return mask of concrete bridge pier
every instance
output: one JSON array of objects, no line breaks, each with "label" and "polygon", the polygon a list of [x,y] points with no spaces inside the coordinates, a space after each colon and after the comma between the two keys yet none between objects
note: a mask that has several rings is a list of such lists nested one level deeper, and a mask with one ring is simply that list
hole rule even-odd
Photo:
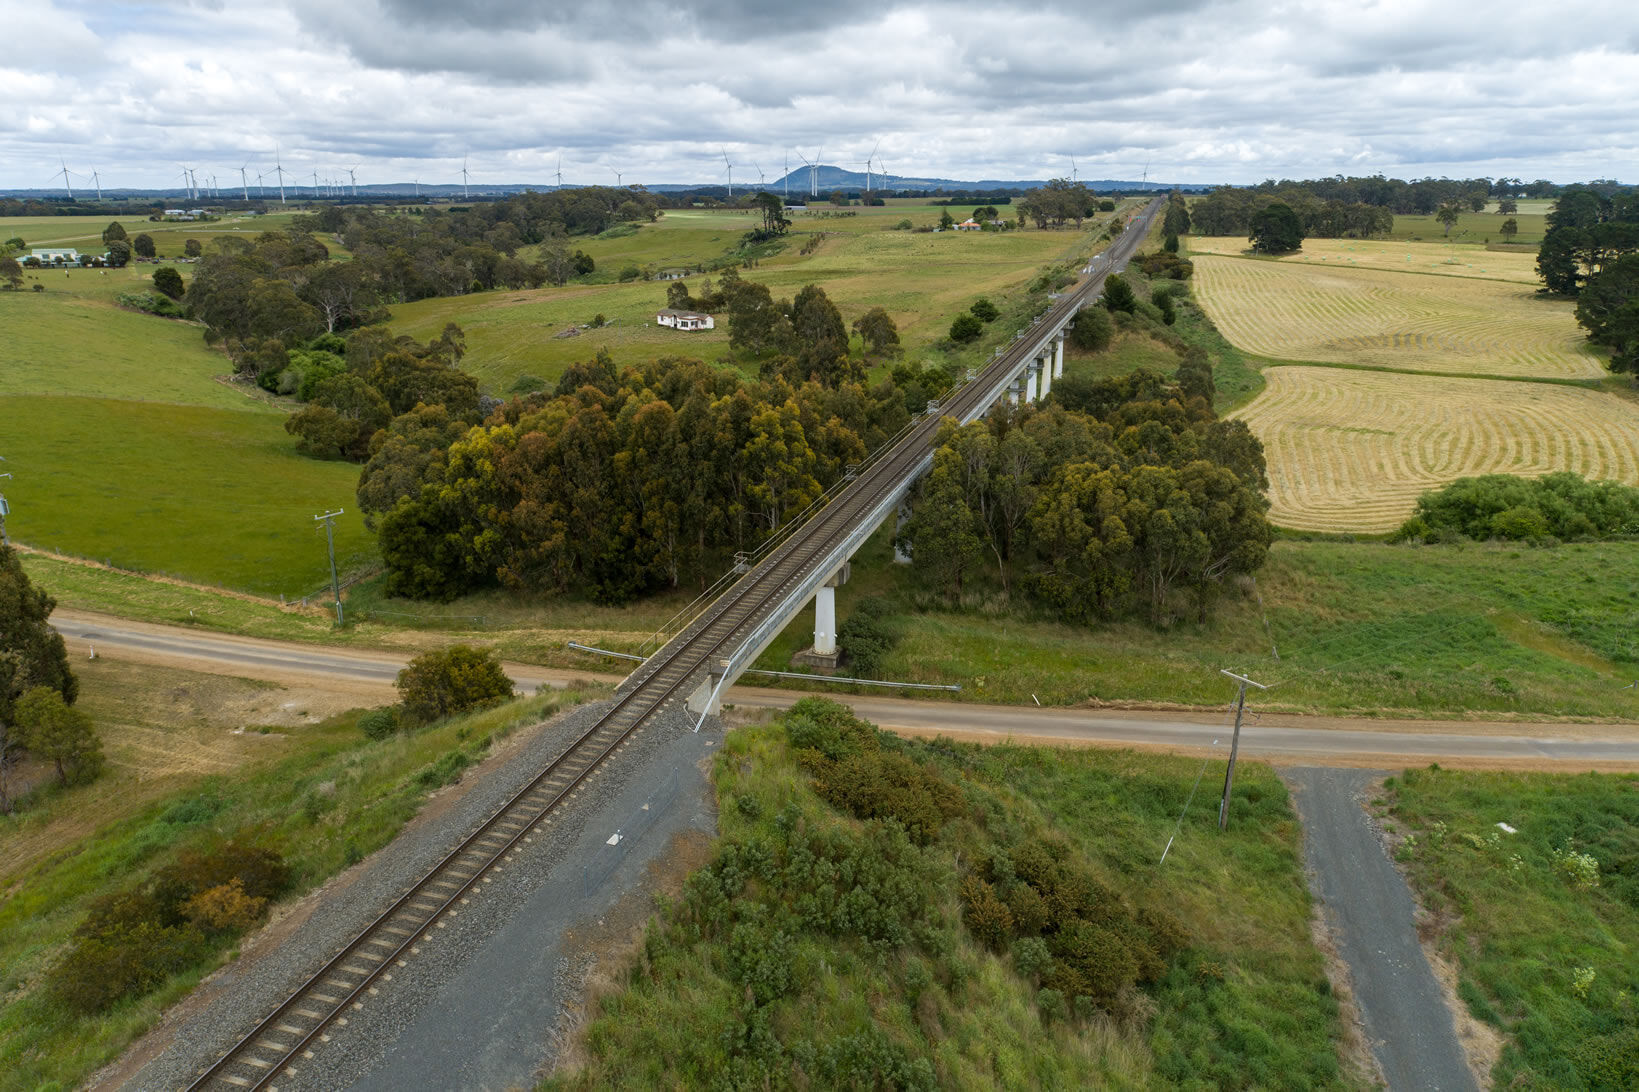
[{"label": "concrete bridge pier", "polygon": [[1053,347],[1053,358],[1052,377],[1057,378],[1062,377],[1064,360],[1064,349],[1066,337],[1065,333],[1061,331],[1054,340]]},{"label": "concrete bridge pier", "polygon": [[793,662],[817,668],[835,669],[840,662],[841,652],[836,644],[837,628],[835,598],[836,588],[847,581],[851,573],[851,565],[845,562],[836,573],[815,591],[815,620],[814,643],[810,649],[797,653]]},{"label": "concrete bridge pier", "polygon": [[1010,405],[1017,406],[1020,400],[1021,387],[1022,383],[1022,376],[1015,376],[1010,383],[1007,389],[1007,398]]},{"label": "concrete bridge pier", "polygon": [[1032,359],[1027,365],[1024,372],[1025,378],[1025,402],[1032,404],[1038,400],[1038,377],[1041,371],[1041,361],[1039,357]]},{"label": "concrete bridge pier", "polygon": [[1044,350],[1038,361],[1041,373],[1039,395],[1040,400],[1045,400],[1050,393],[1054,376],[1054,370],[1052,364],[1052,352],[1050,348]]}]

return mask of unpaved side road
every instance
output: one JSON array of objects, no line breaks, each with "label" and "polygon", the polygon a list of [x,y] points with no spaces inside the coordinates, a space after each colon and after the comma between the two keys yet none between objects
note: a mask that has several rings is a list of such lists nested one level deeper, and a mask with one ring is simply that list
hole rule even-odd
[{"label": "unpaved side road", "polygon": [[1291,788],[1304,830],[1304,852],[1311,888],[1335,934],[1338,950],[1349,970],[1365,1032],[1390,1090],[1477,1090],[1456,1034],[1452,1012],[1418,942],[1413,896],[1376,835],[1364,806],[1364,795],[1381,772],[1349,769],[1294,767],[1280,771]]}]

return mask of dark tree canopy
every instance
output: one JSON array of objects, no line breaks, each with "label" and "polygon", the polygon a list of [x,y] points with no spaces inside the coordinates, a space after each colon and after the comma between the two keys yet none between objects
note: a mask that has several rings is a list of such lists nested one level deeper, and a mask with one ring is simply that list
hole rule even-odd
[{"label": "dark tree canopy", "polygon": [[1267,206],[1253,216],[1250,225],[1250,235],[1251,249],[1259,253],[1278,254],[1292,253],[1300,249],[1305,236],[1302,224],[1293,210],[1283,203],[1277,202]]},{"label": "dark tree canopy", "polygon": [[155,290],[173,300],[180,300],[185,292],[185,286],[180,272],[171,266],[164,266],[155,271],[152,279]]}]

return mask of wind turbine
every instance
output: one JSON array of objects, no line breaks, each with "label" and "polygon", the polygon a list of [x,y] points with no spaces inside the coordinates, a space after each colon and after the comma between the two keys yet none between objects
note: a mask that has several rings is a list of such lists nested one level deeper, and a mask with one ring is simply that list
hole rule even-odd
[{"label": "wind turbine", "polygon": [[1072,174],[1071,179],[1072,183],[1079,181],[1078,174],[1078,167],[1074,155],[1069,155],[1072,165]]},{"label": "wind turbine", "polygon": [[561,166],[562,162],[560,153],[557,159],[556,177],[557,183],[557,187],[560,191],[563,187],[563,178]]},{"label": "wind turbine", "polygon": [[279,147],[276,142],[276,161],[274,172],[278,180],[278,183],[281,205],[286,204],[286,197],[283,184],[283,172],[280,160]]},{"label": "wind turbine", "polygon": [[818,197],[817,182],[817,174],[819,163],[823,153],[822,145],[817,151],[814,161],[809,164],[810,170],[810,196]]},{"label": "wind turbine", "polygon": [[611,171],[617,175],[617,188],[623,188],[623,176],[621,171],[611,167]]},{"label": "wind turbine", "polygon": [[1143,174],[1143,178],[1141,184],[1143,190],[1147,193],[1147,175],[1151,161],[1147,160],[1146,163]]},{"label": "wind turbine", "polygon": [[413,179],[414,193],[415,198],[419,200],[419,178]]},{"label": "wind turbine", "polygon": [[358,165],[348,170],[352,186],[352,196],[356,198],[357,196],[356,169]]},{"label": "wind turbine", "polygon": [[[248,178],[246,172],[249,165],[248,160],[247,163],[240,168],[242,183],[243,198],[247,203],[249,202],[248,191]],[[259,174],[259,186],[261,176]]]},{"label": "wind turbine", "polygon": [[469,173],[467,167],[467,157],[464,153],[463,159],[463,163],[461,172],[463,181],[463,196],[464,200],[469,197],[468,183]]},{"label": "wind turbine", "polygon": [[66,167],[66,162],[60,159],[60,171],[56,173],[52,176],[53,181],[59,174],[63,178],[67,195],[71,201],[73,197],[71,185],[69,178],[70,173]]},{"label": "wind turbine", "polygon": [[760,167],[756,162],[752,162],[751,165],[757,172],[759,176],[759,190],[765,187],[765,177]]},{"label": "wind turbine", "polygon": [[865,162],[866,170],[866,193],[868,197],[871,192],[872,186],[872,162],[880,145],[880,140],[878,139],[872,149]]},{"label": "wind turbine", "polygon": [[94,169],[92,177],[97,194],[97,199],[99,203],[102,201],[102,196],[100,188],[100,176],[98,171]]},{"label": "wind turbine", "polygon": [[783,179],[784,199],[785,204],[789,205],[789,179],[790,175],[789,160],[789,149],[787,148],[784,155],[785,171]]},{"label": "wind turbine", "polygon": [[724,159],[727,173],[727,179],[728,197],[731,201],[733,197],[732,174],[732,164],[729,160],[726,154],[726,149],[721,149],[721,154]]}]

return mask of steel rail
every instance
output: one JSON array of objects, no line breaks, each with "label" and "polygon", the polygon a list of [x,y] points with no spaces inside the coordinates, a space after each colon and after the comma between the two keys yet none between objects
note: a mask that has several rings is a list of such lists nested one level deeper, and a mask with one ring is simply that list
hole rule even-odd
[{"label": "steel rail", "polygon": [[[926,458],[943,414],[970,420],[995,396],[997,381],[1040,350],[1039,343],[1022,338],[946,399],[944,410],[916,420],[894,444],[883,446],[848,486],[774,545],[762,559],[628,677],[632,685],[602,716],[433,868],[190,1085],[191,1090],[216,1085],[250,1090],[272,1088],[281,1075],[298,1076],[297,1060],[313,1057],[311,1048],[378,981],[437,926],[525,840],[659,709],[703,669],[738,635],[755,630],[792,587],[827,557],[832,546],[902,483],[903,476]],[[1154,201],[1105,256],[1104,270],[1061,299],[1034,324],[1066,322],[1113,268],[1136,250],[1159,203]]]}]

